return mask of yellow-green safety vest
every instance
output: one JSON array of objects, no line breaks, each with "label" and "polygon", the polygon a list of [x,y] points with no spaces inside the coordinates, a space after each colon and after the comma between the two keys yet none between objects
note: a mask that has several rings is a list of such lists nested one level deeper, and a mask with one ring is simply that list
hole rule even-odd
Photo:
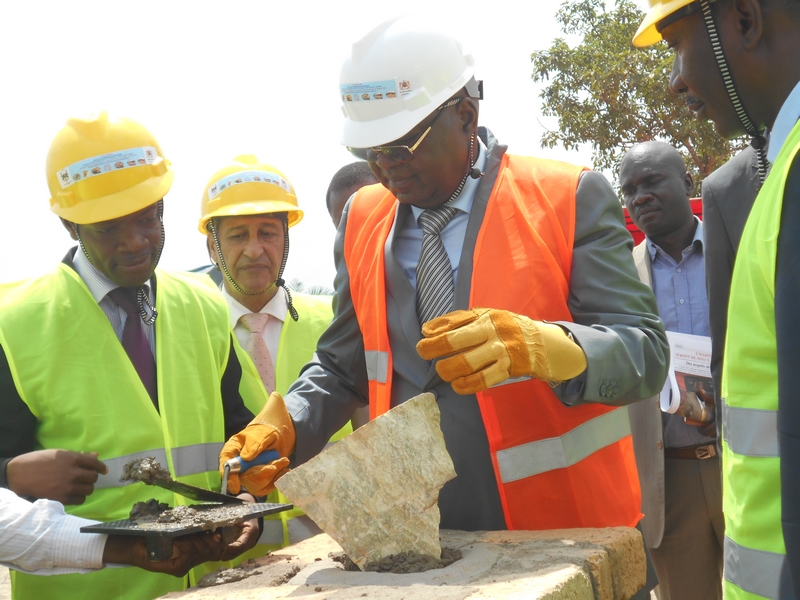
[{"label": "yellow-green safety vest", "polygon": [[[331,297],[299,294],[293,294],[293,304],[298,313],[298,321],[287,318],[282,327],[276,364],[276,389],[281,395],[285,395],[291,385],[298,377],[303,366],[312,359],[318,339],[328,326],[332,318]],[[296,509],[264,517],[264,529],[259,543],[269,549],[277,549],[313,536],[317,531],[310,531],[302,521],[294,518],[304,514],[300,509]],[[353,431],[350,421],[331,438],[331,442],[335,442]],[[267,498],[266,502],[290,502],[275,489]]]},{"label": "yellow-green safety vest", "polygon": [[[206,276],[156,271],[157,287],[155,332],[159,410],[155,408],[109,321],[76,271],[62,263],[54,272],[37,279],[0,286],[0,342],[5,352],[17,391],[38,421],[36,447],[97,452],[110,471],[99,477],[93,492],[82,505],[66,507],[70,514],[103,521],[127,518],[133,503],[154,498],[173,506],[186,503],[184,498],[161,488],[119,482],[124,464],[137,457],[154,456],[179,481],[209,489],[219,488],[218,455],[225,437],[220,385],[231,346],[231,332],[226,304]],[[186,580],[130,567],[47,577],[11,572],[14,599],[65,599],[154,598],[185,587]],[[267,397],[254,366],[236,343],[243,371],[239,391],[248,403],[263,404]]]},{"label": "yellow-green safety vest", "polygon": [[795,126],[781,150],[755,202],[744,230],[738,251],[731,286],[722,383],[723,483],[723,508],[726,525],[724,556],[724,593],[726,600],[778,598],[780,574],[786,559],[781,522],[781,489],[778,432],[778,371],[774,305],[777,249],[785,184],[794,158],[800,149],[800,123]]}]

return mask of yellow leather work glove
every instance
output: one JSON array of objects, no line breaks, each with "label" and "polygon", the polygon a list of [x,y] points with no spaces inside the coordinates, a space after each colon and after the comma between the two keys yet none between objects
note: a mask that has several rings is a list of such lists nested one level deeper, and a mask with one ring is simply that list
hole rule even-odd
[{"label": "yellow leather work glove", "polygon": [[470,394],[487,389],[510,378],[529,376],[552,383],[562,382],[577,376],[587,368],[585,353],[559,326],[534,320],[505,310],[476,308],[455,311],[431,320],[422,326],[423,339],[417,344],[417,352],[425,360],[441,359],[436,365],[437,372],[443,380],[450,382],[458,394]]},{"label": "yellow leather work glove", "polygon": [[223,475],[224,465],[228,460],[240,456],[244,460],[250,461],[265,451],[273,449],[279,453],[280,458],[268,464],[254,466],[242,473],[230,473],[228,481],[228,492],[234,495],[239,494],[242,485],[247,491],[256,496],[265,496],[274,489],[274,483],[288,468],[290,461],[288,456],[294,452],[295,442],[295,429],[282,397],[279,393],[273,391],[264,407],[245,429],[231,437],[224,446],[220,454],[220,474]]}]

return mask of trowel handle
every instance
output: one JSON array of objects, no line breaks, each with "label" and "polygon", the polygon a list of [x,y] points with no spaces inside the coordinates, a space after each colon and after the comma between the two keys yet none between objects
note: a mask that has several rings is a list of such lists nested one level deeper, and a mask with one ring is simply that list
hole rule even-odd
[{"label": "trowel handle", "polygon": [[263,452],[250,461],[246,461],[239,457],[229,460],[227,464],[230,465],[230,473],[237,473],[246,471],[254,466],[268,464],[280,458],[279,453],[275,450],[268,450]]}]

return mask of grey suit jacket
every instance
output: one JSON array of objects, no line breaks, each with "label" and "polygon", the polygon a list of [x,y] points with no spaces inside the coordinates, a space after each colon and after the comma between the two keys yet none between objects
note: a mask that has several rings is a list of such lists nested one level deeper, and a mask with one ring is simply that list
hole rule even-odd
[{"label": "grey suit jacket", "polygon": [[726,332],[728,304],[734,261],[744,227],[760,187],[757,165],[757,152],[750,145],[706,178],[702,184],[704,236],[704,246],[710,329],[712,341],[712,355],[711,370],[717,397],[717,412],[718,440],[722,440],[718,429],[721,421],[719,413],[723,354]]},{"label": "grey suit jacket", "polygon": [[[663,537],[665,513],[665,497],[663,435],[662,419],[658,395],[628,406],[635,455],[642,494],[642,511],[645,516],[640,525],[648,548],[659,548]],[[641,281],[652,287],[651,257],[645,240],[636,246],[633,251],[634,262]]]},{"label": "grey suit jacket", "polygon": [[[621,207],[605,177],[591,171],[582,175],[577,189],[575,237],[568,304],[575,322],[559,323],[573,334],[587,356],[588,368],[581,376],[555,387],[556,396],[567,405],[595,402],[622,406],[659,392],[666,375],[667,341],[651,290],[639,281],[631,257],[632,241],[624,226]],[[441,427],[458,476],[443,487],[440,495],[441,527],[466,530],[497,530],[506,528],[490,456],[487,437],[475,395],[460,396],[438,376],[433,365],[418,356],[415,346],[422,336],[415,310],[414,290],[396,260],[393,250],[396,236],[411,208],[399,203],[393,227],[385,246],[387,320],[393,360],[392,399],[393,406],[427,390],[436,393],[441,415]],[[322,450],[329,437],[349,419],[354,409],[368,402],[368,382],[363,340],[351,297],[348,271],[344,255],[344,234],[348,221],[349,204],[339,225],[334,251],[337,266],[333,321],[318,343],[316,360],[308,364],[285,398],[297,434],[295,462],[303,463]],[[470,214],[456,282],[454,309],[468,308],[475,242],[505,149],[488,133],[487,161]],[[547,282],[532,281],[527,284],[528,293],[547,293]]]}]

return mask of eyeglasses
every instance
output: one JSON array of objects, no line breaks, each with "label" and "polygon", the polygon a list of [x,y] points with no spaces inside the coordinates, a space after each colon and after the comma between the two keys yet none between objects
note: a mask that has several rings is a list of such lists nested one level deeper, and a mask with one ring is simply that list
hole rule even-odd
[{"label": "eyeglasses", "polygon": [[410,161],[413,157],[414,152],[430,132],[436,122],[441,116],[446,108],[456,105],[465,98],[459,97],[450,100],[437,108],[438,113],[415,143],[411,146],[403,145],[391,145],[366,148],[359,148],[347,147],[348,151],[358,158],[370,162],[376,162],[381,155],[395,162],[404,163]]}]

